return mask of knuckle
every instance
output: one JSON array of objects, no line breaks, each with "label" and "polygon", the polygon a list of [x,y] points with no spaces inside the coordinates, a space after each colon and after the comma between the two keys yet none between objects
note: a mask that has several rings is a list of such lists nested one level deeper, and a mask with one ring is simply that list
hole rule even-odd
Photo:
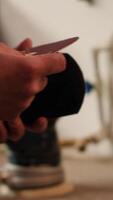
[{"label": "knuckle", "polygon": [[30,104],[28,100],[26,100],[22,101],[18,106],[18,108],[21,112],[22,111],[29,107]]},{"label": "knuckle", "polygon": [[28,60],[25,59],[23,63],[22,64],[22,74],[25,80],[28,81],[32,80],[34,78],[35,74],[35,68],[33,64],[34,63],[32,63]]},{"label": "knuckle", "polygon": [[46,77],[44,78],[42,78],[40,84],[40,91],[41,91],[47,86],[48,82],[48,78]]},{"label": "knuckle", "polygon": [[36,85],[35,87],[33,83],[29,83],[24,89],[23,93],[25,98],[27,98],[31,96],[32,96],[37,93],[37,89]]},{"label": "knuckle", "polygon": [[24,110],[29,107],[32,102],[34,99],[35,95],[28,95],[27,93],[27,95],[23,97],[23,99],[19,102],[17,106],[18,114],[19,114]]},{"label": "knuckle", "polygon": [[27,84],[26,85],[23,90],[24,97],[28,97],[36,95],[37,93],[41,91],[46,87],[48,82],[48,78],[44,77],[45,78],[39,78],[32,81]]}]

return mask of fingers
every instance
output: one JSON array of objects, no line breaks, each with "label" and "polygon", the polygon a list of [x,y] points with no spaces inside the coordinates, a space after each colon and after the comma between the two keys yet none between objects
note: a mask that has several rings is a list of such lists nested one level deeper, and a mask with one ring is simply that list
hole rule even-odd
[{"label": "fingers", "polygon": [[19,51],[21,51],[32,47],[32,40],[28,38],[27,38],[21,42],[17,47],[16,49]]},{"label": "fingers", "polygon": [[[24,110],[28,107],[36,94],[43,90],[47,83],[47,76],[55,73],[62,72],[66,67],[66,61],[64,56],[60,53],[56,53],[48,54],[37,56],[25,56],[18,51],[12,50],[9,54],[10,49],[9,48],[7,53],[2,52],[0,55],[1,66],[0,75],[2,77],[0,82],[3,87],[0,89],[2,95],[0,98],[2,99],[1,102],[1,111],[2,115],[1,115],[3,120],[7,119],[11,119],[19,115]],[[10,111],[8,116],[4,111],[4,107],[5,107],[9,108],[6,110]],[[23,46],[27,43],[24,41]]]},{"label": "fingers", "polygon": [[3,43],[0,43],[0,53],[4,54],[2,53],[6,54],[11,55],[17,55],[17,56],[22,54],[18,53],[20,52],[10,47]]},{"label": "fingers", "polygon": [[17,118],[11,121],[7,121],[6,124],[6,125],[8,132],[8,139],[15,141],[19,140],[24,134],[25,132],[25,128],[20,118],[18,116]]},{"label": "fingers", "polygon": [[[40,70],[38,70],[38,72],[40,71],[40,73],[46,76],[51,74],[58,73],[64,70],[65,70],[66,64],[66,60],[63,54],[59,53],[55,53],[49,54],[48,52],[48,54],[33,56],[31,56],[27,55],[27,60],[28,58],[30,63],[31,62],[33,67],[34,64],[37,68],[38,69],[39,64],[40,66]],[[32,47],[32,40],[28,38],[27,38],[21,42],[17,48],[17,50],[21,51]]]},{"label": "fingers", "polygon": [[33,56],[27,56],[25,57],[27,62],[29,63],[29,65],[33,66],[34,71],[35,69],[35,75],[36,73],[39,77],[39,74],[43,76],[46,76],[57,73],[64,71],[66,67],[66,60],[63,54],[59,53],[51,53],[53,54],[48,54]]},{"label": "fingers", "polygon": [[36,79],[36,77],[34,77],[34,80],[33,80],[27,84],[25,85],[27,86],[23,87],[23,97],[25,93],[26,95],[27,98],[37,94],[38,93],[43,90],[46,86],[48,82],[48,78],[44,77],[40,77]]},{"label": "fingers", "polygon": [[[20,106],[23,111],[24,108],[24,110],[28,107],[29,107],[32,102],[34,99],[36,94],[42,91],[46,86],[48,82],[48,79],[45,77],[41,78],[37,78],[39,79],[34,81],[33,82],[32,84],[28,84],[27,87],[25,87],[22,93],[20,99],[21,97],[22,102]],[[15,101],[14,104],[15,106]]]},{"label": "fingers", "polygon": [[7,142],[8,139],[13,141],[17,141],[22,138],[23,134],[24,135],[26,127],[29,130],[33,132],[40,133],[44,132],[46,130],[48,125],[48,121],[45,117],[41,117],[36,120],[35,123],[28,127],[29,126],[25,127],[24,125],[19,117],[18,117],[15,119],[10,121],[4,122],[0,121],[0,142],[2,143]]},{"label": "fingers", "polygon": [[42,117],[38,118],[35,122],[35,123],[32,124],[32,126],[27,127],[27,129],[37,133],[41,133],[45,131],[47,128],[48,124],[48,120],[44,117]]}]

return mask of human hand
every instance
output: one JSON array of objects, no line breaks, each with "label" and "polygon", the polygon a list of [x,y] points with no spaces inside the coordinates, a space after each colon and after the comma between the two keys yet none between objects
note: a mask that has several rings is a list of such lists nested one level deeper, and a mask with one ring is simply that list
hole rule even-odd
[{"label": "human hand", "polygon": [[36,122],[31,125],[26,127],[23,123],[20,117],[18,117],[10,121],[0,121],[0,143],[8,142],[6,141],[8,140],[17,141],[22,138],[23,135],[25,134],[26,130],[29,130],[35,133],[39,134],[43,132],[47,127],[48,123],[47,119],[43,117],[41,117],[35,121]]},{"label": "human hand", "polygon": [[[37,119],[32,125],[25,127],[19,116],[11,120],[10,120],[6,122],[0,121],[0,140],[1,142],[5,142],[7,139],[16,140],[20,139],[23,135],[25,133],[25,129],[29,129],[33,131],[34,132],[38,132],[38,133],[42,132],[47,128],[48,122],[46,118],[42,117]],[[0,50],[8,53],[9,56],[9,54],[21,56],[19,52],[12,49],[3,44],[0,46]],[[29,39],[25,39],[17,48],[17,50],[25,50],[26,48],[30,48],[32,45],[32,41]],[[55,72],[52,70],[54,72],[49,72],[50,74]],[[62,69],[57,69],[59,70],[58,72]],[[60,59],[62,60],[61,57]],[[64,60],[63,62],[65,62]]]},{"label": "human hand", "polygon": [[11,48],[4,44],[0,44],[0,85],[3,87],[0,87],[0,119],[5,121],[14,119],[19,116],[22,112],[24,110],[30,105],[34,98],[37,93],[44,89],[47,84],[47,76],[51,74],[57,73],[63,71],[65,68],[65,59],[63,55],[59,53],[55,53],[42,55],[33,56],[29,55],[25,56],[20,52]]},{"label": "human hand", "polygon": [[[0,142],[6,142],[8,138],[9,139],[15,141],[19,140],[24,134],[25,132],[25,130],[29,130],[33,132],[40,133],[44,131],[47,127],[48,123],[48,120],[46,118],[42,117],[38,118],[32,125],[26,127],[23,123],[20,117],[18,117],[10,121],[5,122],[1,121],[0,122]],[[32,46],[32,41],[29,39],[27,39],[25,40],[19,44],[19,45],[16,49],[21,51],[26,49],[27,48],[31,48]]]}]

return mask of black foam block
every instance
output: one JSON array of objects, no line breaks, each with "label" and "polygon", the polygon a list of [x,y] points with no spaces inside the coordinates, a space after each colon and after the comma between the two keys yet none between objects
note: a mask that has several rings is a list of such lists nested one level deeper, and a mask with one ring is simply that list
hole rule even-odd
[{"label": "black foam block", "polygon": [[85,92],[84,81],[82,73],[77,63],[70,55],[66,54],[63,55],[65,56],[67,63],[66,70],[60,73],[53,75],[48,76],[48,84],[44,90],[38,94],[36,96],[34,100],[28,109],[27,109],[22,113],[21,117],[24,123],[28,124],[29,122],[30,124],[33,122],[39,117],[44,116],[48,118],[54,118],[73,114],[77,113],[79,110],[83,101],[84,94]]}]

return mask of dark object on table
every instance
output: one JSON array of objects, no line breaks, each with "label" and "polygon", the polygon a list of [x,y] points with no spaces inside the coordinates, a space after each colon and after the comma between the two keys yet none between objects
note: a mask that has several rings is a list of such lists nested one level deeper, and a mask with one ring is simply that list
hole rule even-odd
[{"label": "dark object on table", "polygon": [[61,164],[60,146],[58,141],[57,134],[55,130],[55,124],[57,119],[50,119],[49,122],[47,130],[42,133],[43,134],[34,133],[27,131],[25,135],[20,140],[15,143],[14,141],[8,141],[7,144],[13,154],[11,160],[10,160],[14,167],[14,168],[11,173],[10,178],[7,182],[9,186],[13,188],[14,189],[23,189],[36,188],[43,187],[60,184],[64,181],[64,173]]},{"label": "dark object on table", "polygon": [[64,54],[66,58],[67,62],[67,68],[64,72],[58,73],[60,74],[50,75],[48,78],[48,84],[46,88],[36,96],[30,107],[23,112],[21,116],[22,119],[24,123],[29,124],[33,123],[38,117],[43,116],[47,117],[48,118],[52,118],[64,116],[74,114],[78,112],[82,104],[85,91],[85,88],[83,76],[81,71],[78,65],[74,59],[69,55],[68,54]]}]

